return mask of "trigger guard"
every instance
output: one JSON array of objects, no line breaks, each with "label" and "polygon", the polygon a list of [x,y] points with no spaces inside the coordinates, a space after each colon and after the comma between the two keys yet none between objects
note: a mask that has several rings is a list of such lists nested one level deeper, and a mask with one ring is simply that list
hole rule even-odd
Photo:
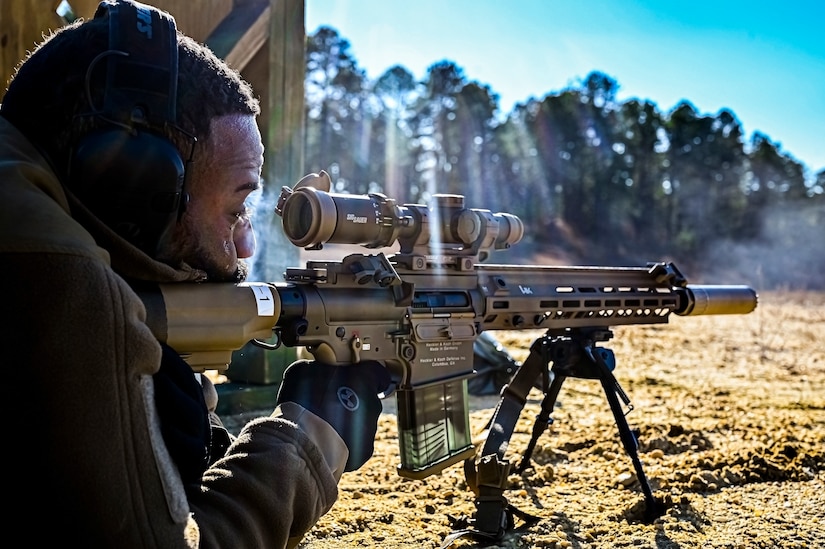
[{"label": "trigger guard", "polygon": [[275,350],[281,347],[282,339],[277,332],[273,331],[273,339],[274,343],[268,342],[257,339],[252,339],[251,341],[253,344],[266,350]]}]

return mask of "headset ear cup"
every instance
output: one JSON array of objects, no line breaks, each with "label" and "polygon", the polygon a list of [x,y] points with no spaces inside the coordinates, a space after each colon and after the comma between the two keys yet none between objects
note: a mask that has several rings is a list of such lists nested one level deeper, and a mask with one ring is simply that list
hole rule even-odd
[{"label": "headset ear cup", "polygon": [[150,255],[154,255],[162,235],[177,222],[181,210],[185,171],[185,166],[176,148],[168,140],[145,131],[128,132],[121,129],[112,129],[88,135],[76,149],[71,164],[71,187],[88,208],[113,230]]}]

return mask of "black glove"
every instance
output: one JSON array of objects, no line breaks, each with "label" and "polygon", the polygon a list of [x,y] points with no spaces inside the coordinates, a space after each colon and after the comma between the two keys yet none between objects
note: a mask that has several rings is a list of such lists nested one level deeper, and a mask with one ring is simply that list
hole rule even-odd
[{"label": "black glove", "polygon": [[163,352],[160,369],[154,376],[155,401],[160,421],[163,438],[169,452],[179,471],[184,484],[199,481],[208,464],[211,440],[211,429],[202,389],[189,365],[171,348],[165,344],[161,344]]},{"label": "black glove", "polygon": [[353,471],[359,468],[372,456],[378,418],[382,410],[382,405],[378,395],[390,386],[390,375],[379,362],[368,361],[346,366],[330,365],[316,361],[300,360],[293,363],[285,370],[277,398],[277,403],[294,402],[317,415],[329,423],[343,439],[350,453],[344,471]]}]

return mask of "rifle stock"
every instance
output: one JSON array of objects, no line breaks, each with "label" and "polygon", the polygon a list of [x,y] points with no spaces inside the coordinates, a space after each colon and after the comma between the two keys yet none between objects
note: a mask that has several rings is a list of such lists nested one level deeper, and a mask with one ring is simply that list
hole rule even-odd
[{"label": "rifle stock", "polygon": [[473,455],[468,413],[467,378],[473,374],[473,341],[486,330],[543,330],[552,335],[579,328],[608,328],[622,325],[667,323],[670,315],[745,314],[755,310],[758,295],[746,285],[690,285],[672,263],[653,263],[637,267],[538,266],[482,264],[490,248],[506,248],[521,239],[523,228],[515,216],[465,209],[460,195],[436,195],[434,206],[400,205],[382,195],[336,195],[321,187],[284,188],[277,212],[284,217],[284,228],[291,240],[310,249],[320,249],[324,242],[347,242],[375,248],[401,243],[398,254],[351,254],[339,261],[308,261],[305,267],[287,269],[284,282],[231,284],[164,285],[153,295],[144,294],[157,337],[177,350],[196,371],[227,368],[233,352],[251,340],[266,345],[304,346],[318,359],[332,364],[351,364],[366,360],[380,361],[390,371],[396,388],[401,476],[424,478]]}]

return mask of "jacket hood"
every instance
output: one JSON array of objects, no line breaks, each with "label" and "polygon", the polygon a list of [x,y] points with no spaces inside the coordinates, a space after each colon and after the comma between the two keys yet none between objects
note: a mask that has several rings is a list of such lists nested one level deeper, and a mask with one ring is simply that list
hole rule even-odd
[{"label": "jacket hood", "polygon": [[[16,202],[18,215],[0,221],[3,237],[0,246],[7,251],[33,252],[72,248],[74,244],[82,244],[82,248],[88,249],[90,236],[99,249],[100,255],[107,256],[113,270],[126,279],[158,283],[206,280],[205,272],[183,265],[176,268],[155,260],[120,236],[99,219],[63,186],[47,161],[27,138],[7,120],[0,115],[0,198]],[[61,215],[61,211],[72,218]]]}]

